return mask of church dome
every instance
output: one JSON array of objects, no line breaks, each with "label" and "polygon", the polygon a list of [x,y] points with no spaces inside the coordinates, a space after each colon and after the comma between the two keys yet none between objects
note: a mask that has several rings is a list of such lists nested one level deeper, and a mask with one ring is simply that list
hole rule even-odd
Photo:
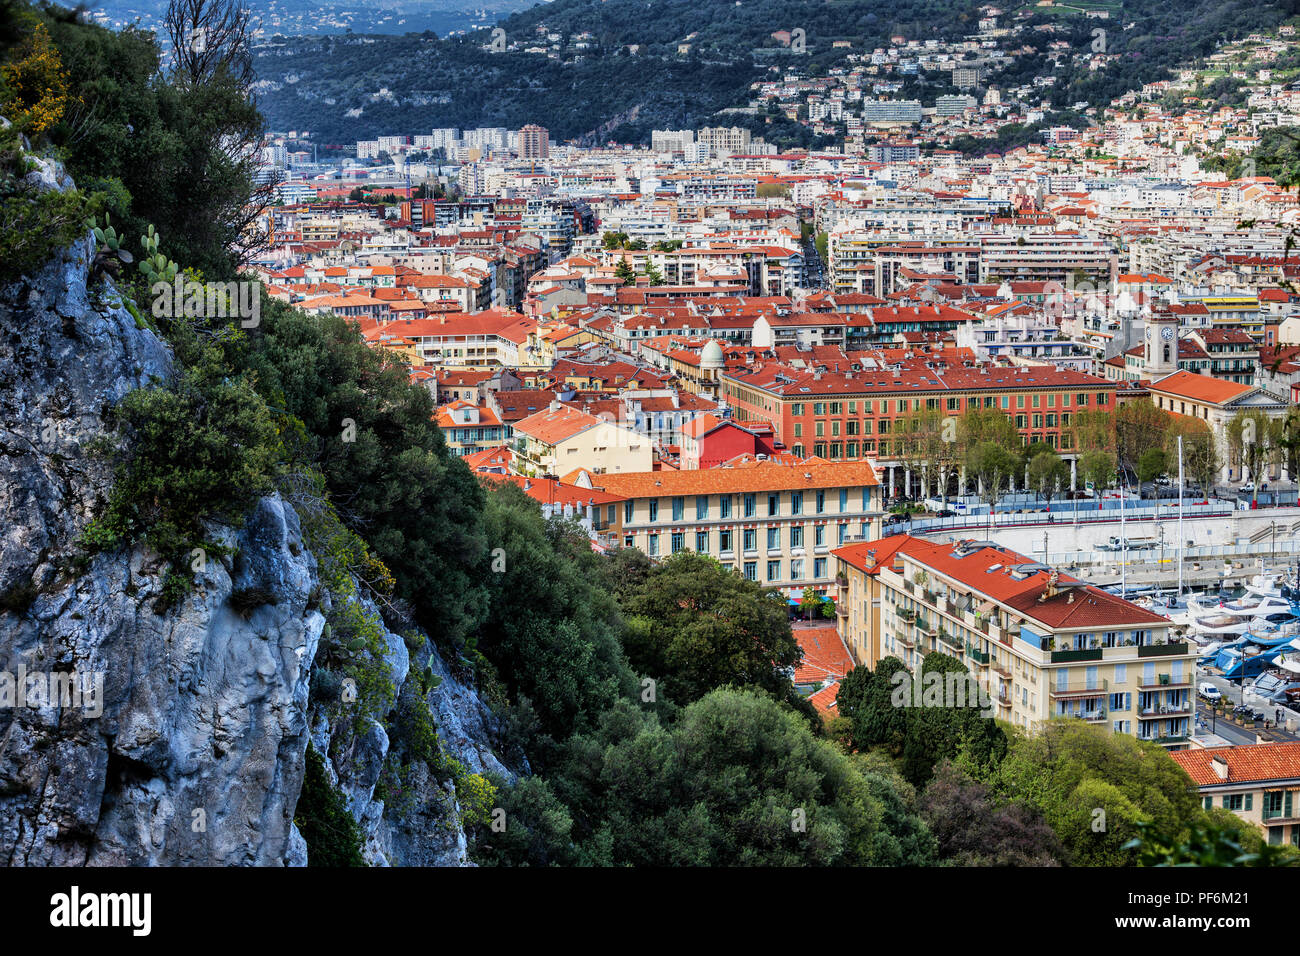
[{"label": "church dome", "polygon": [[721,346],[716,340],[710,340],[704,347],[701,352],[700,361],[701,368],[722,368],[724,365],[724,358]]}]

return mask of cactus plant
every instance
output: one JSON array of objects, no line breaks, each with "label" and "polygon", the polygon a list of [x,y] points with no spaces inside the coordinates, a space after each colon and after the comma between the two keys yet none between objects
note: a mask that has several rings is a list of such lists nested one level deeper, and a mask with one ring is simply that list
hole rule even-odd
[{"label": "cactus plant", "polygon": [[111,223],[111,216],[107,211],[104,215],[104,224],[101,226],[92,221],[88,223],[97,246],[91,269],[92,281],[105,273],[115,279],[119,277],[123,265],[133,263],[133,257],[129,251],[121,247],[122,240]]},{"label": "cactus plant", "polygon": [[150,285],[160,281],[170,283],[174,280],[179,270],[178,264],[159,253],[160,237],[151,223],[147,233],[141,236],[141,245],[145,253],[139,265],[141,274]]}]

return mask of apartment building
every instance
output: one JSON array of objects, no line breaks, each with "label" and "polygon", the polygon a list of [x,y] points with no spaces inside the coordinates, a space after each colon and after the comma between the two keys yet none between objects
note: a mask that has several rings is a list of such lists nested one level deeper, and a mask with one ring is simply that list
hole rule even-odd
[{"label": "apartment building", "polygon": [[845,546],[835,552],[840,627],[855,660],[873,668],[883,657],[894,656],[916,673],[925,654],[939,652],[960,659],[988,690],[998,717],[1032,732],[1052,718],[1072,717],[1175,749],[1185,748],[1192,732],[1196,648],[1173,639],[1167,619],[999,545],[980,541],[934,542],[902,535]]},{"label": "apartment building", "polygon": [[1181,751],[1172,755],[1197,788],[1206,809],[1221,807],[1261,828],[1268,843],[1272,845],[1287,843],[1300,847],[1300,742],[1229,746]]},{"label": "apartment building", "polygon": [[752,135],[748,129],[736,127],[705,127],[699,131],[696,137],[696,142],[700,145],[706,147],[716,153],[745,153],[750,150]]},{"label": "apartment building", "polygon": [[438,409],[436,419],[438,425],[444,436],[449,451],[456,456],[463,457],[484,449],[498,446],[510,438],[510,428],[502,423],[492,410],[469,401],[458,399]]},{"label": "apartment building", "polygon": [[530,124],[522,127],[519,132],[519,157],[524,160],[546,160],[549,156],[549,147],[550,143],[548,130],[535,124]]},{"label": "apartment building", "polygon": [[874,470],[868,463],[784,463],[753,461],[740,466],[700,470],[608,474],[592,480],[594,484],[625,499],[618,529],[623,545],[638,548],[654,559],[688,549],[711,555],[755,581],[782,590],[792,599],[810,586],[824,593],[830,591],[835,573],[832,549],[854,538],[872,537],[881,524],[880,488]]},{"label": "apartment building", "polygon": [[1019,231],[1015,234],[993,234],[980,237],[980,282],[1013,279],[1065,282],[1080,274],[1096,279],[1108,279],[1117,260],[1106,243],[1095,237],[1076,233]]},{"label": "apartment building", "polygon": [[557,402],[546,409],[515,423],[512,468],[518,474],[533,477],[546,476],[562,478],[580,469],[596,474],[649,471],[652,466],[652,452],[649,438],[605,419]]},{"label": "apartment building", "polygon": [[1085,373],[1048,366],[975,366],[946,359],[940,353],[907,361],[895,367],[842,372],[797,369],[771,364],[722,372],[722,397],[738,422],[768,421],[776,428],[776,439],[798,456],[809,454],[831,460],[874,460],[885,470],[891,499],[896,485],[905,490],[915,476],[897,466],[896,419],[923,408],[958,416],[974,408],[1001,410],[1012,419],[1024,443],[1045,442],[1068,456],[1075,449],[1072,418],[1080,410],[1113,410],[1117,384]]}]

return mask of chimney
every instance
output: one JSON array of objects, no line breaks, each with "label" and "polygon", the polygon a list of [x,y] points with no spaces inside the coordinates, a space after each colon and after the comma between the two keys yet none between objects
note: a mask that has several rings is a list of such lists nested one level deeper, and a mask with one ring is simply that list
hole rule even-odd
[{"label": "chimney", "polygon": [[1220,779],[1225,781],[1229,779],[1229,767],[1225,758],[1218,755],[1212,756],[1212,768],[1216,774]]},{"label": "chimney", "polygon": [[531,480],[526,477],[524,482],[523,489],[526,492],[532,489],[532,485]]}]

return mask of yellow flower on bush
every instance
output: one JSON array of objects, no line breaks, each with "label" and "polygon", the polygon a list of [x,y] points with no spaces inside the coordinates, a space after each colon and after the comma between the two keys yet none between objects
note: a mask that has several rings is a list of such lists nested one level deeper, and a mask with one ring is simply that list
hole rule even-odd
[{"label": "yellow flower on bush", "polygon": [[489,780],[479,774],[467,774],[456,779],[456,795],[460,805],[462,825],[467,829],[480,825],[485,825],[490,821],[498,790]]},{"label": "yellow flower on bush", "polygon": [[0,97],[0,111],[25,133],[33,137],[41,135],[61,119],[69,101],[68,76],[58,52],[44,24],[37,23],[32,33],[16,55],[18,58],[0,68]]}]

